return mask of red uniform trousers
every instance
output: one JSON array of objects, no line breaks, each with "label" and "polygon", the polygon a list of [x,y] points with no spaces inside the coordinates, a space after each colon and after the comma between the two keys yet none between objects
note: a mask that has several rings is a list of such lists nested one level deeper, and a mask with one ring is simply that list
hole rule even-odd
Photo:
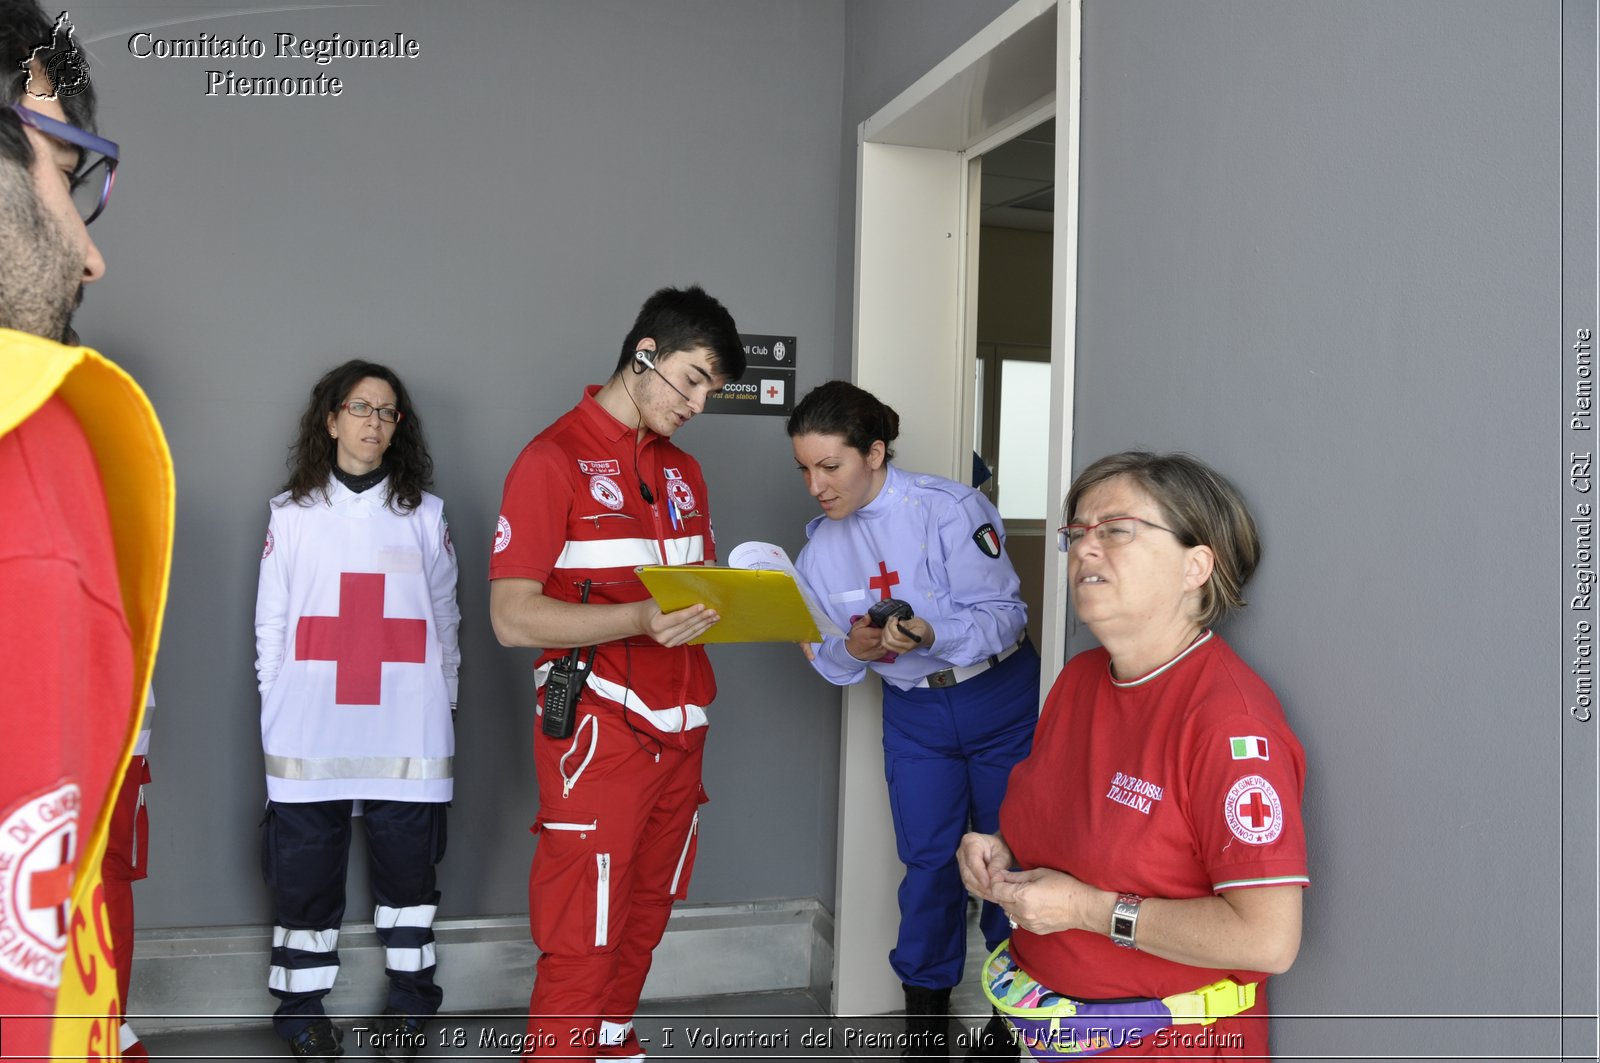
[{"label": "red uniform trousers", "polygon": [[148,840],[148,814],[143,797],[143,787],[151,781],[148,758],[136,754],[131,758],[115,798],[102,868],[107,917],[111,927],[113,953],[124,1019],[119,1032],[124,1058],[147,1058],[147,1053],[125,1018],[130,983],[134,943],[134,911],[132,883],[147,877]]},{"label": "red uniform trousers", "polygon": [[706,728],[668,735],[586,689],[573,737],[555,741],[535,728],[535,759],[540,795],[536,850],[529,879],[531,936],[541,953],[531,998],[525,1057],[643,1058],[631,1024],[656,946],[664,933],[673,901],[685,897],[695,856],[699,805],[706,800],[700,779]]}]

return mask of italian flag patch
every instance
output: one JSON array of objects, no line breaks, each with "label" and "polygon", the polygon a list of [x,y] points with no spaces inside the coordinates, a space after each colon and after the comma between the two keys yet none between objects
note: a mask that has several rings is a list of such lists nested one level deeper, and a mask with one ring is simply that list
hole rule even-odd
[{"label": "italian flag patch", "polygon": [[1229,738],[1232,760],[1239,760],[1260,759],[1264,761],[1269,760],[1267,740],[1263,737],[1257,736],[1243,736]]},{"label": "italian flag patch", "polygon": [[981,552],[992,559],[999,559],[1001,552],[1001,542],[999,536],[992,523],[985,523],[974,532],[972,537]]}]

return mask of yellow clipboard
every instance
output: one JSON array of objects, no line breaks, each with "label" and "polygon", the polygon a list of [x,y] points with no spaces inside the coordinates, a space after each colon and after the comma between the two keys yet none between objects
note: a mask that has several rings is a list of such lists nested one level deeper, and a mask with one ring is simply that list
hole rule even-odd
[{"label": "yellow clipboard", "polygon": [[665,613],[702,603],[719,613],[720,620],[695,640],[693,644],[752,642],[818,642],[821,636],[795,581],[787,572],[706,566],[645,566],[638,569],[637,574]]}]

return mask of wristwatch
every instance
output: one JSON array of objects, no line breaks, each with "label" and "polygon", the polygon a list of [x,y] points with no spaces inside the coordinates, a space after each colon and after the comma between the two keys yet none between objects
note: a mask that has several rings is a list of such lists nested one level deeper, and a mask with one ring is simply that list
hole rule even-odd
[{"label": "wristwatch", "polygon": [[1110,937],[1113,942],[1120,947],[1135,949],[1136,926],[1142,898],[1134,894],[1127,892],[1119,894],[1112,913]]}]

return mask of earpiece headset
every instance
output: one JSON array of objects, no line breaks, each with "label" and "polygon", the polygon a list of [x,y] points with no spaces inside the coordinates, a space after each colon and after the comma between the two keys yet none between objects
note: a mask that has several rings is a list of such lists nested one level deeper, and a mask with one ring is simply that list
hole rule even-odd
[{"label": "earpiece headset", "polygon": [[641,374],[647,370],[654,373],[672,390],[687,402],[691,402],[690,398],[658,369],[651,356],[652,352],[642,348],[636,351],[634,356],[635,364],[633,368],[635,375]]},{"label": "earpiece headset", "polygon": [[[635,375],[640,375],[647,370],[656,371],[654,363],[646,349],[641,348],[635,351],[634,359],[636,364],[632,367]],[[637,452],[635,458],[635,469],[638,486],[641,496],[647,505],[654,505],[655,501],[653,493],[637,471]],[[637,410],[637,403],[629,391],[629,398],[634,402]]]}]

